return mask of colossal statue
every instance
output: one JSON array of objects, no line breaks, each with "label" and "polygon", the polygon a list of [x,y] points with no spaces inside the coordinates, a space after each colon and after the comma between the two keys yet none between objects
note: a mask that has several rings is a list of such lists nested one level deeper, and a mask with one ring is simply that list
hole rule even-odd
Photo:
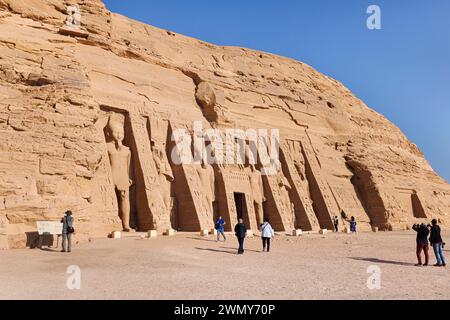
[{"label": "colossal statue", "polygon": [[107,143],[107,147],[112,173],[112,177],[118,198],[119,210],[119,215],[122,221],[123,231],[128,232],[134,231],[130,226],[130,187],[133,183],[130,176],[131,164],[131,150],[126,146],[122,144],[125,137],[124,128],[124,118],[112,113],[110,115],[107,129],[109,130],[110,137],[112,141]]}]

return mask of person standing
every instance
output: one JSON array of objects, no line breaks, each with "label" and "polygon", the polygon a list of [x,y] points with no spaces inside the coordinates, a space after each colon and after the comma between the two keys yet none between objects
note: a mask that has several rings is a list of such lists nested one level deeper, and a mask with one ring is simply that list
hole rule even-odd
[{"label": "person standing", "polygon": [[267,252],[271,251],[270,250],[270,246],[271,238],[274,237],[274,231],[272,227],[269,222],[269,218],[265,218],[263,224],[261,224],[260,229],[262,239],[263,247],[263,253],[267,247]]},{"label": "person standing", "polygon": [[[62,251],[60,252],[71,252],[72,246],[71,247],[72,237],[73,232],[74,234],[73,221],[73,215],[72,213],[69,209],[65,214],[61,221],[63,223],[62,238]],[[66,247],[66,243],[67,241],[67,245]]]},{"label": "person standing", "polygon": [[[428,266],[429,258],[429,246],[428,239],[429,231],[428,227],[424,224],[422,223],[421,225],[415,224],[413,226],[413,230],[417,232],[416,242],[417,244],[417,248],[416,253],[418,261],[419,262],[415,265],[418,266]],[[425,257],[425,264],[422,264],[422,259],[421,254],[423,250]]]},{"label": "person standing", "polygon": [[224,241],[226,241],[226,237],[224,231],[224,227],[226,223],[223,219],[222,216],[219,216],[219,218],[216,222],[215,229],[216,227],[217,233],[217,242],[221,241],[220,240],[220,235],[222,235],[224,239]]},{"label": "person standing", "polygon": [[334,216],[333,220],[334,230],[336,232],[338,232],[339,228],[338,229],[339,223],[339,221],[338,216]]},{"label": "person standing", "polygon": [[234,228],[235,234],[238,240],[239,246],[238,250],[238,254],[243,254],[244,252],[244,241],[246,236],[247,228],[243,222],[243,218],[239,218],[238,223]]},{"label": "person standing", "polygon": [[433,246],[433,250],[435,254],[437,262],[434,266],[438,266],[439,267],[443,266],[445,267],[446,266],[445,257],[444,259],[442,248],[443,250],[443,241],[441,235],[441,230],[436,219],[432,219],[432,224],[430,227],[430,236],[429,241],[432,246]]},{"label": "person standing", "polygon": [[355,233],[357,232],[357,228],[356,230],[357,223],[356,220],[354,216],[352,216],[350,222],[350,231],[351,233]]}]

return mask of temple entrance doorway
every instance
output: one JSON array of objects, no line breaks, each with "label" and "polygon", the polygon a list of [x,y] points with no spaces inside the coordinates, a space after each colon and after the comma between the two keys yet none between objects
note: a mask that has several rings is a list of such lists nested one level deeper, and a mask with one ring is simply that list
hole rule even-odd
[{"label": "temple entrance doorway", "polygon": [[247,208],[246,202],[246,198],[244,193],[234,193],[234,197],[237,215],[237,219],[243,219],[245,225],[248,227],[250,226],[250,221]]}]

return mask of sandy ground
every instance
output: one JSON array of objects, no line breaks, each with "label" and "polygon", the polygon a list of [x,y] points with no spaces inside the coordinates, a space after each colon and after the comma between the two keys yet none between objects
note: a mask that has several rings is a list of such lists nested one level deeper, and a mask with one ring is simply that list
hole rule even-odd
[{"label": "sandy ground", "polygon": [[[0,251],[0,299],[225,299],[263,299],[450,299],[450,268],[424,267],[415,267],[415,234],[410,232],[396,233],[382,233],[345,234],[307,235],[297,238],[281,235],[274,240],[271,253],[261,253],[260,238],[246,240],[246,253],[242,256],[236,255],[236,239],[230,235],[227,242],[216,243],[212,237],[202,238],[193,234],[178,234],[173,238],[140,239],[138,235],[117,240],[111,239],[100,239],[76,246],[72,254],[37,249]],[[67,290],[66,280],[70,276],[66,271],[70,265],[78,265],[81,271],[81,290]],[[374,265],[381,269],[381,289],[370,290],[367,286],[368,268]],[[444,238],[449,239],[449,244],[444,252],[450,260],[450,233]],[[431,264],[435,263],[434,253],[430,252]]]}]

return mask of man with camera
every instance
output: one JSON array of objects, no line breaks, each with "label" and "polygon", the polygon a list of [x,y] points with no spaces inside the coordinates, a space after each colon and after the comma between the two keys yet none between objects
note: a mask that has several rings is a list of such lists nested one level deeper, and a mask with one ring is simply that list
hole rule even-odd
[{"label": "man with camera", "polygon": [[443,250],[442,250],[445,244],[442,239],[441,234],[441,230],[436,219],[432,219],[432,224],[427,226],[430,228],[430,236],[429,240],[431,245],[433,246],[433,250],[435,254],[437,262],[434,266],[441,267],[445,267],[446,265],[445,259],[443,255]]},{"label": "man with camera", "polygon": [[[72,213],[69,209],[65,214],[61,221],[63,223],[62,238],[62,251],[60,252],[71,252],[72,236],[74,232],[73,223],[74,219],[73,218]],[[67,243],[67,248],[66,245],[66,241]]]}]

